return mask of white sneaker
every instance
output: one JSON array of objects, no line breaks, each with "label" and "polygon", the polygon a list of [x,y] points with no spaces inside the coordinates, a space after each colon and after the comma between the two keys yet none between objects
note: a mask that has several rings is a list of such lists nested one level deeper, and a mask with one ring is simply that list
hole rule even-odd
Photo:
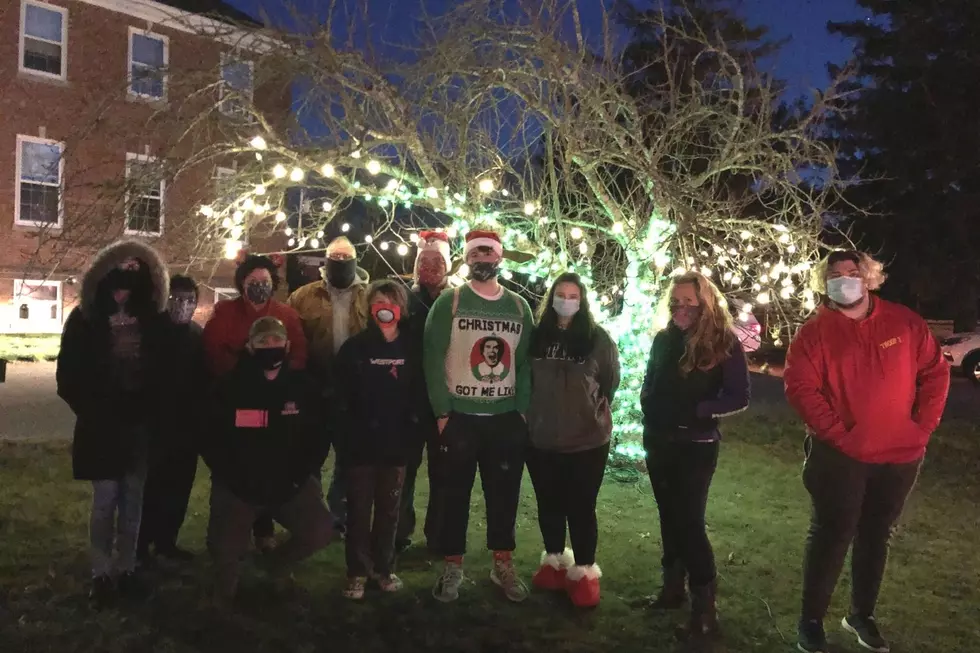
[{"label": "white sneaker", "polygon": [[403,581],[399,577],[394,574],[388,574],[390,575],[378,577],[377,582],[382,592],[396,592],[403,589],[404,585]]},{"label": "white sneaker", "polygon": [[451,602],[457,600],[459,596],[459,589],[463,579],[463,572],[462,565],[451,562],[446,562],[443,573],[439,578],[432,591],[433,597],[440,602]]},{"label": "white sneaker", "polygon": [[366,577],[353,577],[348,580],[348,584],[343,593],[344,597],[349,599],[356,600],[363,599],[364,596],[367,579]]}]

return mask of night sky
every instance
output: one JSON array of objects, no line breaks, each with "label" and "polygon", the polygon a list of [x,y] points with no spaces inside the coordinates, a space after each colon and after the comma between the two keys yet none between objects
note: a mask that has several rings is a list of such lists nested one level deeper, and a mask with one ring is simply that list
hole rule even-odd
[{"label": "night sky", "polygon": [[[775,38],[789,36],[793,38],[775,61],[760,63],[764,68],[771,69],[788,83],[787,95],[800,95],[815,87],[821,88],[827,84],[826,65],[828,61],[843,63],[850,57],[851,49],[848,43],[827,33],[825,26],[828,20],[843,21],[862,18],[866,14],[857,7],[854,0],[736,0],[752,24],[764,23],[770,26]],[[437,13],[454,4],[452,0],[370,0],[371,21],[384,30],[385,40],[398,42],[410,37],[410,31],[405,27],[412,24],[414,16],[423,2],[430,12]],[[259,7],[264,8],[276,20],[286,18],[286,12],[279,8],[279,0],[225,0],[230,4],[253,15],[259,16]],[[585,24],[599,25],[599,0],[580,0]],[[321,0],[289,0],[291,4],[305,14],[313,14],[313,8],[319,8],[322,14],[327,3]],[[634,0],[635,4],[642,6],[644,2]],[[354,6],[360,2],[347,2]],[[608,4],[612,0],[600,0]]]}]

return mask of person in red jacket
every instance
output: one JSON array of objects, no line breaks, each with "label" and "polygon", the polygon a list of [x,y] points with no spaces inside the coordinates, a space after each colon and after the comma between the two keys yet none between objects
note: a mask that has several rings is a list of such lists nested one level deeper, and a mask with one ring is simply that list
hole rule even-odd
[{"label": "person in red jacket", "polygon": [[[249,329],[261,317],[270,316],[279,319],[286,327],[291,345],[288,360],[290,368],[294,370],[305,370],[307,362],[307,342],[298,313],[286,304],[272,298],[280,283],[278,267],[270,257],[245,254],[235,271],[235,286],[241,296],[235,299],[218,301],[203,331],[203,342],[207,363],[212,377],[219,378],[234,370],[248,343]],[[263,516],[255,523],[254,536],[257,548],[265,553],[271,551],[275,547],[274,526],[271,518]]]},{"label": "person in red jacket", "polygon": [[875,624],[874,613],[885,568],[890,535],[916,480],[931,433],[939,426],[949,387],[949,369],[925,320],[909,309],[871,295],[885,279],[881,264],[859,251],[835,251],[815,267],[810,286],[825,300],[815,316],[800,329],[788,352],[784,376],[786,397],[807,426],[803,482],[812,499],[812,517],[805,550],[802,613],[799,626],[798,649],[807,653],[827,651],[823,622],[849,547],[853,544],[851,610],[841,624],[867,650],[886,652],[890,649]]},{"label": "person in red jacket", "polygon": [[270,257],[255,255],[246,255],[235,271],[235,286],[240,294],[239,298],[220,301],[216,304],[211,318],[205,326],[203,340],[209,367],[213,376],[219,377],[233,370],[246,346],[249,328],[258,318],[266,316],[276,317],[285,324],[292,344],[289,359],[290,368],[297,370],[307,368],[307,342],[299,316],[293,308],[272,298],[280,283],[278,267]]}]

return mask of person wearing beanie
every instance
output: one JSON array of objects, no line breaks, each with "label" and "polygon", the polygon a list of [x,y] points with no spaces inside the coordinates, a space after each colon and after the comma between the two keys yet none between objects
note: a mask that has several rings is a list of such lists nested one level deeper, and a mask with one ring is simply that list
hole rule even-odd
[{"label": "person wearing beanie", "polygon": [[289,566],[315,553],[333,539],[332,521],[313,475],[323,464],[330,443],[323,425],[323,405],[315,385],[305,371],[294,369],[289,362],[292,345],[287,325],[272,315],[258,317],[249,328],[246,347],[233,370],[217,380],[201,453],[211,472],[210,515],[206,539],[216,570],[215,599],[224,608],[236,597],[241,561],[248,547],[249,531],[259,515],[271,515],[292,534],[286,542],[262,558],[261,565],[274,577],[287,572]]},{"label": "person wearing beanie", "polygon": [[92,482],[93,492],[90,521],[90,547],[92,579],[90,598],[99,608],[118,595],[141,599],[147,589],[136,575],[137,540],[140,527],[149,443],[170,407],[167,395],[171,375],[171,328],[166,312],[169,281],[166,263],[153,248],[137,240],[122,240],[100,251],[82,278],[79,304],[69,315],[64,326],[56,371],[57,392],[76,416],[71,454],[74,479]]},{"label": "person wearing beanie", "polygon": [[[541,566],[531,581],[540,589],[566,591],[574,606],[593,607],[599,603],[601,570],[596,563],[598,536],[596,505],[608,458],[613,424],[611,408],[621,377],[617,346],[607,332],[595,323],[589,305],[587,289],[577,273],[564,273],[556,279],[541,307],[530,348],[533,388],[528,416],[531,441],[527,463],[538,505],[538,521],[545,547]],[[570,537],[573,551],[565,550],[566,532]]]},{"label": "person wearing beanie", "polygon": [[407,464],[418,449],[421,429],[433,429],[428,411],[422,411],[425,401],[420,342],[409,332],[407,291],[399,280],[374,281],[368,289],[368,305],[373,321],[365,330],[350,337],[341,348],[336,360],[337,375],[346,381],[337,387],[336,401],[339,425],[336,448],[347,477],[348,519],[346,537],[346,552],[348,583],[343,595],[352,599],[362,599],[368,577],[373,578],[383,592],[398,591],[403,583],[393,572],[395,539],[399,517],[400,500]]},{"label": "person wearing beanie", "polygon": [[[310,346],[309,359],[310,371],[320,386],[323,397],[329,403],[335,390],[333,367],[335,357],[346,340],[366,327],[368,322],[365,294],[369,277],[368,273],[357,265],[355,246],[345,237],[337,237],[326,247],[326,261],[321,271],[322,279],[302,286],[292,293],[287,302],[298,314]],[[327,493],[327,499],[331,512],[338,521],[337,528],[343,532],[346,515],[343,473],[335,467],[334,474]]]},{"label": "person wearing beanie", "polygon": [[487,547],[492,553],[491,581],[500,587],[507,599],[517,602],[527,599],[528,589],[515,570],[512,559],[515,543],[515,527],[529,433],[525,418],[531,395],[531,369],[528,363],[528,351],[533,321],[530,308],[523,298],[500,285],[497,278],[503,251],[499,236],[491,231],[472,231],[467,234],[464,251],[471,282],[439,297],[431,308],[425,328],[423,357],[427,391],[438,426],[440,445],[445,448],[445,510],[438,544],[445,558],[444,569],[433,590],[435,599],[445,602],[457,600],[462,580],[472,486],[479,467],[487,508]]},{"label": "person wearing beanie", "polygon": [[[240,294],[238,298],[219,301],[204,329],[203,338],[207,362],[211,375],[217,378],[233,370],[246,347],[250,326],[260,317],[270,316],[279,319],[286,326],[291,344],[289,356],[292,369],[304,369],[307,364],[307,341],[299,316],[293,308],[272,298],[280,283],[279,268],[271,258],[245,253],[235,272],[235,286]],[[269,551],[275,546],[274,527],[272,519],[262,518],[256,523],[255,536],[256,546],[261,551]]]},{"label": "person wearing beanie", "polygon": [[170,279],[170,292],[168,312],[173,329],[172,364],[175,369],[175,382],[171,383],[168,400],[172,409],[167,411],[165,423],[158,436],[151,439],[148,470],[144,493],[143,516],[139,534],[138,557],[143,564],[150,561],[151,545],[156,556],[176,561],[189,561],[193,555],[177,546],[177,538],[185,517],[197,467],[197,443],[201,434],[201,420],[193,418],[204,410],[209,378],[204,355],[201,327],[192,321],[199,300],[199,288],[193,278],[174,274]]},{"label": "person wearing beanie", "polygon": [[[418,340],[418,345],[421,350],[425,324],[430,308],[438,296],[446,289],[451,262],[449,237],[445,232],[421,231],[417,244],[418,250],[414,270],[414,282],[409,298],[409,313],[408,317],[409,333]],[[415,456],[408,462],[402,494],[402,503],[395,548],[400,552],[410,548],[416,524],[416,515],[414,504],[416,478],[422,459],[422,444],[427,451],[429,486],[429,496],[423,531],[429,551],[438,551],[438,527],[441,519],[443,499],[441,488],[442,476],[437,438],[438,432],[433,428],[430,433],[426,433]],[[431,408],[426,401],[425,408],[431,418]],[[434,418],[426,421],[434,425]]]}]

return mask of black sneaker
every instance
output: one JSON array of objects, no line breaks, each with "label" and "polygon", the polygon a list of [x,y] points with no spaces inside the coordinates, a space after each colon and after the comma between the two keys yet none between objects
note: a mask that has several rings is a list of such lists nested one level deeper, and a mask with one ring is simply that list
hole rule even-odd
[{"label": "black sneaker", "polygon": [[812,621],[800,621],[798,628],[798,636],[797,649],[803,653],[828,653],[827,643],[823,623],[820,621],[810,620]]},{"label": "black sneaker", "polygon": [[875,621],[874,617],[863,617],[852,615],[842,619],[842,626],[844,630],[856,636],[859,645],[865,649],[878,653],[889,653],[890,649],[888,644],[879,631]]},{"label": "black sneaker", "polygon": [[117,588],[120,595],[126,599],[139,601],[145,599],[150,594],[147,585],[133,572],[125,572],[118,577],[117,584]]},{"label": "black sneaker", "polygon": [[406,551],[411,547],[413,543],[411,538],[404,538],[396,541],[395,546],[395,550],[397,554],[402,554]]},{"label": "black sneaker", "polygon": [[115,597],[115,587],[112,578],[107,575],[93,577],[91,588],[89,592],[89,599],[95,608],[101,608],[110,604]]}]

